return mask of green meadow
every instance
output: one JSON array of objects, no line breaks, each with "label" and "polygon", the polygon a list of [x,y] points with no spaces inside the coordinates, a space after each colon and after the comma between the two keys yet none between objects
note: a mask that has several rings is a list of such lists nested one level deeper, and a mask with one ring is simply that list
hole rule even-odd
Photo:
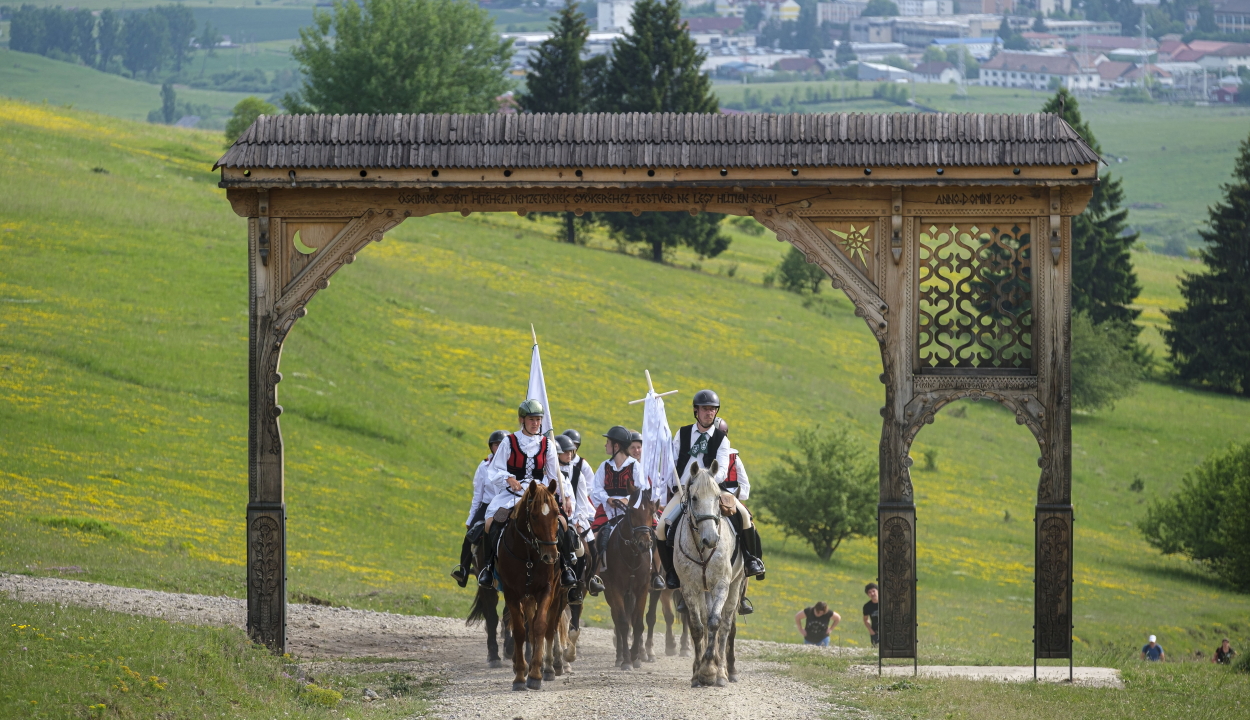
[{"label": "green meadow", "polygon": [[[528,374],[531,322],[540,336],[555,425],[582,429],[587,459],[602,460],[596,436],[612,424],[639,425],[645,368],[661,390],[681,389],[668,405],[671,424],[686,422],[690,394],[704,386],[717,388],[749,472],[761,482],[802,426],[847,424],[873,449],[883,400],[876,343],[846,300],[829,290],[808,298],[764,287],[760,279],[786,249],[771,237],[737,233],[726,257],[701,261],[682,252],[666,267],[620,251],[604,236],[581,248],[553,241],[555,225],[507,215],[410,219],[337,274],[284,344],[280,397],[286,453],[290,594],[366,608],[463,617],[471,597],[446,575],[458,551],[474,470],[491,429],[512,427]],[[0,570],[182,591],[243,596],[247,329],[245,221],[233,215],[210,167],[222,148],[217,134],[146,125],[49,105],[0,100],[0,194],[0,540]],[[1125,662],[1154,632],[1174,659],[1211,652],[1224,634],[1239,648],[1250,640],[1250,597],[1229,592],[1192,563],[1151,551],[1134,527],[1149,500],[1174,490],[1182,474],[1211,452],[1248,437],[1250,402],[1150,381],[1110,411],[1074,417],[1076,663]],[[1027,664],[1031,658],[1033,531],[1037,447],[1027,430],[997,405],[965,402],[948,407],[917,439],[915,456],[936,452],[934,469],[916,462],[921,662]],[[875,538],[851,539],[825,564],[804,544],[763,525],[769,578],[750,587],[758,612],[741,623],[742,637],[797,642],[793,614],[823,599],[844,617],[832,642],[865,648],[862,585],[876,576]],[[1147,325],[1176,304],[1175,273],[1198,268],[1193,262],[1138,253]],[[590,623],[609,622],[602,600],[589,601]]]}]

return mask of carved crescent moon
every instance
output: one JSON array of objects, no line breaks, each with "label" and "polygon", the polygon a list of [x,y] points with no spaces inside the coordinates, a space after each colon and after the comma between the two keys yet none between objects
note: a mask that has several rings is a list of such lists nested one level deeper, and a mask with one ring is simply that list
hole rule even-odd
[{"label": "carved crescent moon", "polygon": [[309,255],[316,252],[316,248],[309,247],[304,244],[300,236],[300,231],[297,230],[293,236],[293,244],[296,250],[305,255]]}]

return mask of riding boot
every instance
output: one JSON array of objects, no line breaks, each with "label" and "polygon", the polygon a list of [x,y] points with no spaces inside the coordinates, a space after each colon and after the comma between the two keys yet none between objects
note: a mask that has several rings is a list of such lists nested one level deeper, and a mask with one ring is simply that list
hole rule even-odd
[{"label": "riding boot", "polygon": [[587,548],[582,561],[587,565],[583,573],[588,575],[587,584],[587,588],[590,595],[597,596],[605,590],[604,585],[596,571],[598,565],[599,555],[599,541],[597,538],[586,543]]},{"label": "riding boot", "polygon": [[681,587],[681,583],[674,568],[673,554],[674,552],[672,546],[666,541],[658,543],[657,548],[659,552],[665,575],[665,585],[667,589],[677,589]]},{"label": "riding boot", "polygon": [[494,588],[494,566],[499,538],[502,532],[503,523],[494,523],[485,539],[483,568],[478,575],[478,581],[480,586],[488,588]]},{"label": "riding boot", "polygon": [[562,588],[574,587],[577,583],[577,578],[574,569],[576,562],[576,557],[571,553],[561,553],[560,583]]},{"label": "riding boot", "polygon": [[454,568],[450,574],[462,589],[466,586],[469,576],[469,568],[472,562],[472,544],[467,533],[462,544],[460,559],[460,563]]},{"label": "riding boot", "polygon": [[745,576],[750,577],[762,576],[765,572],[765,567],[759,555],[762,549],[756,528],[753,526],[749,528],[743,528],[740,532],[740,547],[743,555]]}]

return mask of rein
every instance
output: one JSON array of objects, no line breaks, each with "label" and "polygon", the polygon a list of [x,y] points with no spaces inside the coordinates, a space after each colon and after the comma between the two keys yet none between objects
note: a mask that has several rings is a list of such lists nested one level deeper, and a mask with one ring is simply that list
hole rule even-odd
[{"label": "rein", "polygon": [[715,555],[716,548],[712,549],[710,554],[704,559],[702,544],[698,540],[698,523],[703,521],[712,520],[716,522],[718,535],[721,518],[718,514],[707,515],[695,513],[692,503],[687,505],[686,517],[690,532],[689,536],[699,557],[697,560],[689,554],[684,546],[680,542],[678,545],[683,555],[689,560],[701,568],[704,589],[708,588],[707,575],[708,566]]},{"label": "rein", "polygon": [[[539,539],[533,529],[531,520],[534,498],[530,497],[525,506],[526,514],[525,522],[528,535],[520,527],[516,522],[509,523],[509,529],[502,535],[500,543],[513,559],[524,561],[526,569],[526,578],[525,587],[528,588],[535,564],[531,554],[540,554],[538,561],[548,565],[555,565],[558,561],[558,554],[554,555],[554,559],[549,562],[541,560],[540,546],[556,546],[558,541],[547,541]],[[517,555],[513,550],[508,541],[508,536],[514,534],[520,536],[526,548],[524,556]]]}]

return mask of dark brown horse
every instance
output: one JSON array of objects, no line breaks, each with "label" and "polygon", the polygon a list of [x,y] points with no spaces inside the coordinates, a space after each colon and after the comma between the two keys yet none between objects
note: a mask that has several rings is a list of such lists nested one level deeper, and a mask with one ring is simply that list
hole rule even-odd
[{"label": "dark brown horse", "polygon": [[[497,635],[500,617],[498,610],[499,592],[492,587],[479,586],[465,624],[471,626],[484,620],[486,625],[488,657],[488,667],[493,668],[502,668]],[[483,533],[483,540],[474,549],[473,558],[474,566],[469,569],[469,577],[476,577],[484,563],[484,544],[487,538]],[[506,647],[511,645],[511,637],[509,633],[505,639]]]},{"label": "dark brown horse", "polygon": [[513,509],[507,526],[500,537],[496,566],[508,613],[515,645],[513,656],[514,675],[513,690],[542,689],[544,645],[555,642],[556,620],[563,609],[559,584],[559,552],[557,548],[557,534],[560,529],[559,510],[554,492],[557,484],[553,481],[550,488],[532,481]]},{"label": "dark brown horse", "polygon": [[[634,488],[629,496],[625,513],[612,531],[605,550],[607,569],[602,578],[605,585],[605,597],[610,607],[615,629],[616,662],[622,670],[640,667],[644,651],[643,641],[644,619],[652,574],[654,504],[651,500],[649,490],[640,491]],[[632,647],[629,641],[632,629]]]}]

